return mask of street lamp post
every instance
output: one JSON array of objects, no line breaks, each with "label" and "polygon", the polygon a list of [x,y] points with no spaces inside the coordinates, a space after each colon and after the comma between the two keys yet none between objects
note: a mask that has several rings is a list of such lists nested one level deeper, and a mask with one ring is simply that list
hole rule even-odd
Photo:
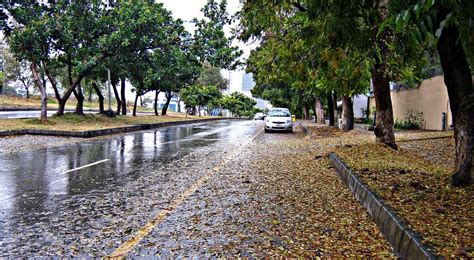
[{"label": "street lamp post", "polygon": [[111,86],[110,88],[111,82],[110,83],[111,79],[110,69],[107,69],[107,80],[108,96],[108,110],[111,111]]},{"label": "street lamp post", "polygon": [[[107,116],[110,117],[114,117],[114,113],[111,108],[111,74],[110,69],[107,69],[107,79],[108,97],[108,109],[106,113]],[[107,10],[111,8],[110,4],[110,0],[108,0],[106,6]]]}]

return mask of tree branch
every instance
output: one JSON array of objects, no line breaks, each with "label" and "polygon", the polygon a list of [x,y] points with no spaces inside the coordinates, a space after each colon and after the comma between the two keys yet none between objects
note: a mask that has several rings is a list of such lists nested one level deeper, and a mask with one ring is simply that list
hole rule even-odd
[{"label": "tree branch", "polygon": [[306,7],[302,6],[300,2],[298,1],[294,2],[291,4],[298,9],[298,10],[303,12],[307,12],[309,10]]}]

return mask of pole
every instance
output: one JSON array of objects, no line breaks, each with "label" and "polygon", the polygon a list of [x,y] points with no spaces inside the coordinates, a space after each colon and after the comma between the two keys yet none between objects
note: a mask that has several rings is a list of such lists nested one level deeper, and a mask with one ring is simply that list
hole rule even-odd
[{"label": "pole", "polygon": [[111,83],[111,76],[110,71],[111,70],[107,69],[108,78],[107,82],[108,92],[108,110],[111,111],[111,85],[110,87]]}]

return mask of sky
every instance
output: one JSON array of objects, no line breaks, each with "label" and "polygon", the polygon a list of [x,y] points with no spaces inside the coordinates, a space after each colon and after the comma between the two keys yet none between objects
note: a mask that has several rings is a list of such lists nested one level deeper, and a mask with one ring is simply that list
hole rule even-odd
[{"label": "sky", "polygon": [[[159,0],[157,1],[163,3],[164,7],[172,12],[174,18],[179,18],[185,21],[189,21],[195,18],[203,18],[203,14],[200,10],[207,2],[207,0]],[[241,88],[242,81],[242,77],[244,73],[244,70],[237,71],[233,71],[221,70],[222,76],[228,79],[230,74],[230,90],[232,92]],[[232,15],[236,13],[240,9],[241,5],[239,0],[227,0],[227,9],[228,13]],[[251,45],[235,40],[234,44],[240,47],[244,52],[243,58],[248,57],[251,49],[255,47],[255,45]],[[188,22],[185,26],[187,30],[192,32],[194,28],[193,24]],[[229,28],[227,28],[227,34],[231,34]]]}]

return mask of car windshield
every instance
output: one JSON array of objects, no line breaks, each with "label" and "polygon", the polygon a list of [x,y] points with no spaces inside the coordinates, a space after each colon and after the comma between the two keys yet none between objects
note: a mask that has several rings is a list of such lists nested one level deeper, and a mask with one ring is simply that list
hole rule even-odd
[{"label": "car windshield", "polygon": [[271,117],[290,117],[290,113],[288,111],[284,110],[271,110],[270,112],[269,110],[268,116]]}]

